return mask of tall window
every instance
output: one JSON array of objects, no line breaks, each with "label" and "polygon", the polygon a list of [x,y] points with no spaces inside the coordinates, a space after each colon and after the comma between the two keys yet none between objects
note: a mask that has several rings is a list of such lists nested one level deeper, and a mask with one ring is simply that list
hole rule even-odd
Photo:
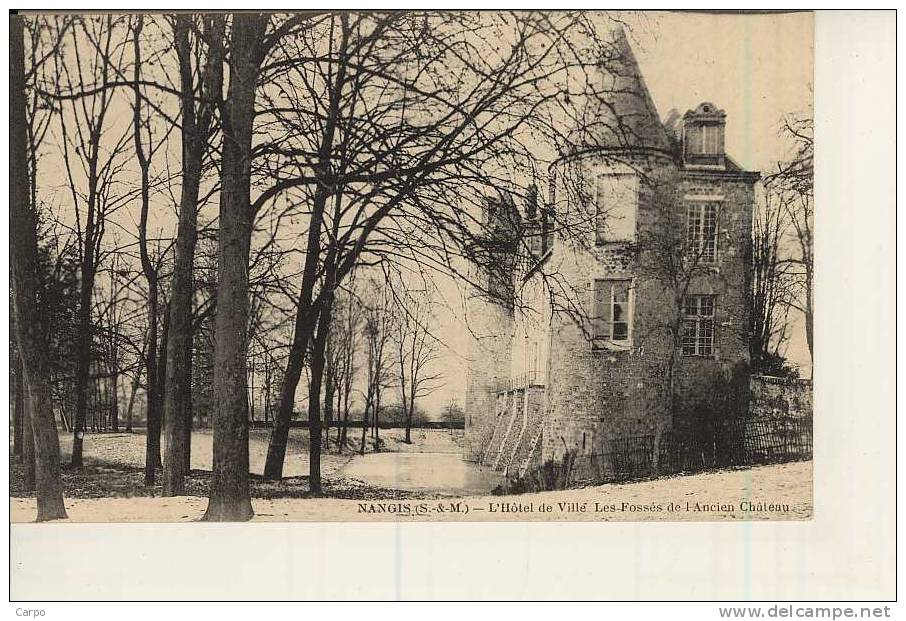
[{"label": "tall window", "polygon": [[718,203],[692,201],[687,204],[687,253],[690,258],[701,263],[714,263],[717,259],[717,231]]},{"label": "tall window", "polygon": [[593,326],[595,339],[619,344],[630,345],[631,337],[631,281],[627,279],[615,279],[613,280],[595,280],[594,285],[594,322]]},{"label": "tall window", "polygon": [[684,356],[696,356],[709,357],[713,355],[714,326],[714,295],[689,295],[684,298],[683,310],[684,318],[682,340],[682,350]]},{"label": "tall window", "polygon": [[716,155],[721,153],[722,151],[720,143],[720,127],[716,125],[703,125],[701,129],[702,130],[701,153],[709,155]]},{"label": "tall window", "polygon": [[636,233],[636,214],[638,198],[638,180],[636,175],[628,173],[608,173],[599,175],[596,179],[595,196],[596,218],[595,225],[596,243],[628,241],[634,241]]}]

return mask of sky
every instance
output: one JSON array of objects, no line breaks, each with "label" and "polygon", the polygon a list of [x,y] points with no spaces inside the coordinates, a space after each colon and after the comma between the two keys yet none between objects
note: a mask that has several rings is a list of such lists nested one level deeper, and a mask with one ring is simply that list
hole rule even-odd
[{"label": "sky", "polygon": [[[638,15],[628,14],[620,16],[629,26],[628,36],[643,76],[662,120],[675,107],[681,114],[703,102],[710,102],[727,113],[725,144],[728,154],[746,170],[766,171],[786,156],[788,147],[778,132],[783,116],[792,113],[810,113],[812,108],[813,62],[813,16],[809,13],[740,16],[693,13],[653,13]],[[446,354],[437,369],[447,378],[444,386],[421,401],[428,414],[438,414],[443,406],[453,400],[464,403],[468,331],[462,320],[462,294],[450,279],[440,278],[438,284],[443,302],[438,311],[436,333],[446,345]],[[808,377],[808,352],[800,318],[796,318],[787,355]]]}]

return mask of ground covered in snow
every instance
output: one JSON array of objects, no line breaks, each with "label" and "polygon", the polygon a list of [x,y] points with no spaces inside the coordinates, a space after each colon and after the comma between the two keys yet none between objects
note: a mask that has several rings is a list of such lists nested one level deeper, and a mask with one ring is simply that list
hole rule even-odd
[{"label": "ground covered in snow", "polygon": [[[63,477],[66,498],[127,498],[160,496],[159,473],[156,486],[144,486],[145,434],[139,431],[135,433],[115,433],[87,434],[84,443],[84,467],[78,471],[68,469],[72,443],[72,434],[61,433],[60,437],[64,468]],[[339,453],[335,429],[331,433],[331,449],[321,454],[322,484],[327,495],[340,498],[407,498],[416,491],[427,492],[427,487],[401,488],[386,488],[341,472],[354,460],[368,460],[388,453],[441,453],[448,457],[458,454],[461,431],[453,433],[440,430],[412,430],[412,444],[403,443],[404,430],[381,430],[381,452],[374,454],[374,442],[369,435],[366,439],[366,455],[358,455],[362,431],[351,429],[344,451]],[[249,451],[252,495],[257,498],[301,498],[309,496],[308,475],[309,466],[307,430],[293,429],[290,434],[284,468],[284,478],[280,483],[262,479],[269,435],[269,430],[251,430]],[[187,478],[187,495],[207,497],[212,463],[213,437],[210,431],[193,431],[191,458],[191,473]],[[27,497],[33,495],[24,490],[21,465],[11,457],[10,492],[11,497]]]},{"label": "ground covered in snow", "polygon": [[[281,483],[262,480],[269,430],[250,431],[251,492],[257,520],[286,521],[465,520],[708,520],[731,519],[809,519],[812,513],[812,465],[810,461],[704,473],[551,492],[503,496],[493,494],[502,481],[499,474],[460,460],[461,431],[412,430],[412,444],[403,442],[403,430],[381,430],[381,450],[376,452],[369,436],[364,456],[358,453],[362,433],[350,430],[349,445],[340,453],[334,440],[321,457],[324,498],[311,498],[308,483],[308,443],[306,430],[292,429]],[[159,485],[147,487],[142,483],[146,441],[143,433],[88,434],[84,446],[85,466],[80,470],[63,469],[64,493],[71,522],[158,522],[199,520],[206,508],[212,456],[212,434],[208,431],[193,432],[191,475],[187,479],[187,496],[162,499]],[[35,498],[23,490],[21,466],[11,457],[11,521],[26,522],[35,519]],[[69,462],[71,435],[61,434],[64,465]]]}]

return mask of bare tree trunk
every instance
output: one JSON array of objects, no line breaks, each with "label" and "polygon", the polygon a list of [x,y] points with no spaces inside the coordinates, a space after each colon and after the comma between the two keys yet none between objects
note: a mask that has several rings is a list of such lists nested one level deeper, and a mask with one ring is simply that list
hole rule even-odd
[{"label": "bare tree trunk", "polygon": [[139,86],[141,75],[141,48],[139,39],[143,26],[143,15],[138,15],[133,26],[133,48],[135,56],[133,79],[134,102],[133,107],[133,134],[136,157],[140,171],[141,208],[139,227],[139,247],[142,270],[148,287],[148,339],[145,362],[147,374],[146,449],[144,484],[149,487],[155,483],[155,472],[160,464],[160,437],[161,417],[160,384],[158,354],[158,321],[159,317],[158,278],[157,270],[151,261],[148,251],[148,223],[150,204],[149,187],[149,175],[150,163],[142,142],[142,120],[141,113],[142,99]]},{"label": "bare tree trunk", "polygon": [[264,472],[264,478],[271,480],[280,480],[282,476],[290,425],[295,401],[295,393],[303,368],[304,356],[311,330],[307,331],[308,336],[301,336],[299,330],[306,327],[298,325],[303,311],[297,309],[297,327],[294,339],[289,352],[287,364],[280,395],[280,401],[274,421],[274,426],[269,443]]},{"label": "bare tree trunk", "polygon": [[370,394],[366,401],[365,407],[363,411],[362,426],[362,433],[359,451],[360,455],[364,455],[365,451],[368,427],[369,419],[369,411],[372,406]]},{"label": "bare tree trunk", "polygon": [[191,439],[193,427],[192,390],[192,351],[191,346],[186,353],[188,357],[186,382],[187,388],[187,401],[188,405],[187,414],[185,421],[184,433],[185,437],[184,444],[185,449],[183,457],[183,468],[184,474],[188,475],[191,471]]},{"label": "bare tree trunk", "polygon": [[323,416],[327,430],[325,437],[325,450],[330,451],[330,425],[334,417],[334,395],[336,391],[336,385],[335,381],[336,377],[335,369],[333,367],[332,356],[330,352],[330,340],[328,335],[328,350],[327,359],[331,361],[325,372],[324,404],[323,408],[324,412]]},{"label": "bare tree trunk", "polygon": [[369,378],[368,379],[368,386],[366,392],[366,399],[365,406],[363,410],[362,429],[362,433],[359,452],[361,456],[365,454],[366,441],[369,424],[369,410],[373,409],[374,391],[374,371],[373,366],[374,362],[374,358],[370,351],[374,348],[370,348],[368,367]]},{"label": "bare tree trunk", "polygon": [[119,369],[115,368],[112,372],[111,381],[111,396],[110,425],[113,432],[119,432]]},{"label": "bare tree trunk", "polygon": [[23,467],[23,482],[25,490],[31,492],[36,490],[36,454],[34,438],[34,432],[30,414],[26,408],[23,419],[24,425],[24,442],[22,459]]},{"label": "bare tree trunk", "polygon": [[809,351],[810,359],[810,377],[813,377],[814,369],[813,338],[813,276],[811,264],[810,258],[805,270],[806,277],[805,292],[805,310],[804,317],[805,323],[806,339]]},{"label": "bare tree trunk", "polygon": [[380,428],[379,426],[380,422],[379,418],[380,414],[381,394],[381,390],[379,385],[376,390],[374,410],[374,448],[375,452],[378,452],[380,447]]},{"label": "bare tree trunk", "polygon": [[269,19],[259,14],[238,13],[233,16],[230,52],[230,84],[223,117],[223,131],[217,301],[215,328],[214,392],[215,396],[213,466],[209,503],[204,518],[209,521],[228,521],[249,520],[253,515],[249,486],[249,474],[246,361],[249,308],[248,266],[253,219],[250,207],[250,166],[256,83],[261,60],[259,46]]},{"label": "bare tree trunk", "polygon": [[87,415],[90,366],[91,329],[90,310],[92,282],[91,267],[86,265],[92,261],[83,260],[81,269],[82,275],[79,307],[77,318],[75,389],[76,399],[72,433],[73,437],[72,450],[70,463],[72,468],[81,468],[83,464],[83,442],[86,426]]},{"label": "bare tree trunk", "polygon": [[[344,389],[345,397],[341,396],[343,399],[342,411],[343,409],[343,424],[341,429],[340,429],[338,442],[339,444],[339,452],[342,453],[346,447],[348,439],[349,409],[349,393],[348,389]],[[348,385],[348,380],[345,380],[345,384]]]},{"label": "bare tree trunk", "polygon": [[[99,419],[101,418],[100,411],[102,407],[101,396],[101,380],[97,379],[93,379],[91,383],[91,406],[90,410],[91,416],[91,430],[96,433],[100,431]],[[97,367],[95,367],[95,376],[98,372]]]},{"label": "bare tree trunk", "polygon": [[133,431],[132,425],[133,415],[133,411],[136,393],[139,385],[139,377],[137,374],[132,383],[130,391],[130,396],[128,402],[126,414],[126,424],[125,431],[129,433]]},{"label": "bare tree trunk", "polygon": [[29,200],[29,179],[26,122],[24,47],[24,19],[20,16],[10,16],[10,220],[11,262],[14,295],[16,338],[24,370],[28,415],[34,448],[35,477],[37,504],[37,522],[67,517],[63,501],[59,440],[54,420],[50,387],[50,373],[47,320],[40,303],[39,291],[41,280],[39,276],[36,214]]},{"label": "bare tree trunk", "polygon": [[271,400],[272,400],[271,385],[272,380],[271,369],[271,365],[269,360],[266,360],[265,365],[265,385],[264,389],[265,393],[264,418],[266,423],[270,422]]},{"label": "bare tree trunk", "polygon": [[415,385],[411,386],[409,401],[406,413],[406,418],[405,441],[407,444],[411,444],[411,432],[414,408],[415,406]]},{"label": "bare tree trunk", "polygon": [[309,386],[309,479],[311,495],[322,495],[322,488],[320,466],[320,460],[322,437],[321,412],[321,390],[324,373],[326,336],[329,330],[329,309],[324,309],[328,312],[327,316],[322,313],[318,329],[312,349],[311,364],[311,380]]},{"label": "bare tree trunk", "polygon": [[196,216],[201,169],[207,138],[198,135],[199,129],[196,124],[189,42],[190,14],[177,15],[175,31],[182,84],[182,138],[183,142],[182,187],[179,209],[179,222],[176,235],[176,248],[170,297],[170,334],[167,343],[167,389],[164,404],[166,423],[167,453],[164,461],[163,496],[181,496],[185,491],[186,440],[190,438],[186,433],[192,415],[191,388],[192,348],[192,268],[195,260]]},{"label": "bare tree trunk", "polygon": [[[320,309],[314,308],[312,303],[321,254],[321,238],[325,207],[334,190],[325,183],[319,183],[316,188],[309,223],[305,262],[300,290],[293,340],[281,395],[281,401],[269,446],[265,469],[265,479],[281,479],[295,392],[301,373],[303,355],[312,337]],[[328,170],[339,116],[341,86],[333,89],[330,97],[328,116],[321,138],[318,157],[315,167],[315,175],[321,175]],[[341,63],[337,70],[337,84],[342,85],[346,71],[346,65]],[[342,47],[346,46],[346,33],[345,26]]]},{"label": "bare tree trunk", "polygon": [[72,428],[69,419],[68,411],[71,405],[68,398],[64,396],[60,400],[60,417],[61,423],[65,431],[70,432]]},{"label": "bare tree trunk", "polygon": [[155,445],[157,458],[156,467],[162,469],[163,465],[161,455],[161,438],[163,427],[165,423],[163,406],[164,402],[164,397],[167,390],[167,386],[166,381],[168,364],[167,353],[167,347],[170,331],[169,302],[163,308],[161,313],[163,318],[160,342],[157,354],[157,379],[156,396],[158,417],[156,430]]},{"label": "bare tree trunk", "polygon": [[305,264],[299,298],[296,310],[293,338],[284,375],[279,407],[275,419],[265,464],[264,477],[270,480],[278,480],[282,478],[289,428],[295,402],[295,393],[302,373],[305,352],[311,339],[318,316],[312,313],[312,301],[320,254],[320,239],[324,208],[327,198],[326,192],[319,188],[315,198],[315,202],[309,225]]},{"label": "bare tree trunk", "polygon": [[315,204],[309,227],[305,266],[300,291],[300,298],[297,304],[293,338],[283,379],[279,406],[276,415],[265,464],[264,477],[270,480],[280,480],[282,476],[289,430],[295,399],[295,395],[303,368],[305,353],[312,336],[317,316],[312,314],[312,301],[320,251],[320,236],[326,199],[324,192],[319,191],[315,199]]},{"label": "bare tree trunk", "polygon": [[13,449],[13,454],[21,459],[23,452],[23,440],[24,414],[25,410],[24,395],[23,367],[20,356],[16,353],[13,357],[13,366],[15,370],[15,399],[13,417],[14,434]]},{"label": "bare tree trunk", "polygon": [[153,485],[155,480],[155,470],[159,461],[160,449],[160,428],[161,416],[159,410],[158,385],[157,346],[158,339],[157,328],[158,319],[157,314],[158,310],[156,284],[149,295],[148,314],[149,327],[148,342],[145,361],[147,379],[146,398],[146,447],[144,484],[148,486]]}]

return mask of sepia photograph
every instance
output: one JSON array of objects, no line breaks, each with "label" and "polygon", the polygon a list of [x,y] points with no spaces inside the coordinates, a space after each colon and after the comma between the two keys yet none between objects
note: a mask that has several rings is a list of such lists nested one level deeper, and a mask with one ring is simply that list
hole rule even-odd
[{"label": "sepia photograph", "polygon": [[[733,618],[890,618],[896,610],[897,512],[896,311],[896,12],[887,10],[623,9],[518,6],[374,8],[276,6],[9,10],[8,433],[9,616],[87,620],[208,617],[228,621],[253,615],[418,618],[441,612],[432,602],[472,602],[446,614],[481,616],[479,602],[507,602],[507,616]],[[406,606],[356,606],[395,600]]]},{"label": "sepia photograph", "polygon": [[812,518],[814,246],[813,141],[813,13],[752,14],[503,10],[263,13],[19,13],[10,16],[10,518],[12,522],[383,521],[621,521],[808,520]]}]

